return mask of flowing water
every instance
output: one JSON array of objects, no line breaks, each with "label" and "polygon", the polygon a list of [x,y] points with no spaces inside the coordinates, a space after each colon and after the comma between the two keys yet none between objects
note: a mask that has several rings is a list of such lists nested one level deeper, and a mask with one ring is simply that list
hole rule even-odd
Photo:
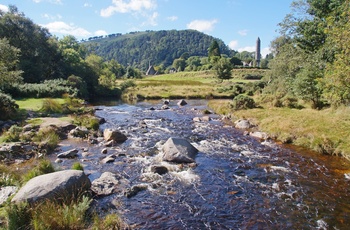
[{"label": "flowing water", "polygon": [[[299,149],[279,145],[272,142],[262,142],[252,137],[243,135],[243,131],[234,128],[229,124],[225,124],[218,115],[210,115],[211,121],[194,122],[193,118],[197,116],[201,117],[206,106],[206,100],[190,100],[186,106],[178,107],[175,101],[171,102],[169,110],[161,110],[162,102],[143,102],[133,105],[120,103],[97,106],[96,115],[105,118],[107,122],[100,129],[111,128],[119,130],[128,135],[128,140],[124,143],[109,149],[109,153],[117,155],[116,162],[108,164],[99,163],[103,156],[100,152],[103,146],[65,141],[62,150],[78,145],[89,149],[91,156],[79,157],[91,180],[98,178],[102,173],[107,171],[120,174],[127,182],[126,188],[141,184],[148,188],[129,199],[122,193],[118,193],[98,199],[100,212],[118,212],[133,229],[350,229],[350,185],[349,162],[338,158],[319,155]],[[179,137],[187,139],[199,150],[195,166],[184,164],[172,164],[161,161],[162,146],[169,137]],[[165,165],[170,172],[161,176],[150,171],[151,165]],[[67,160],[59,167],[68,167],[75,160]],[[147,125],[140,126],[141,121]]]}]

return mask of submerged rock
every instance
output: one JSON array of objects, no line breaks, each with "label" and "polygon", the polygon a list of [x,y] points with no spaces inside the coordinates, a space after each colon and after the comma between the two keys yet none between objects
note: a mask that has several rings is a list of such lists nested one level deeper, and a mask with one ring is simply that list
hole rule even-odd
[{"label": "submerged rock", "polygon": [[66,170],[47,174],[35,177],[27,182],[18,192],[13,198],[11,202],[24,202],[33,203],[42,201],[50,199],[58,199],[62,198],[67,199],[71,199],[77,196],[77,195],[90,189],[91,185],[89,178],[85,175],[83,171],[79,170]]},{"label": "submerged rock", "polygon": [[164,145],[163,148],[164,155],[163,156],[163,160],[166,161],[178,163],[191,163],[195,162],[195,157],[198,152],[198,150],[189,142],[185,139],[179,138],[169,138]]},{"label": "submerged rock", "polygon": [[148,185],[146,184],[138,184],[140,185],[135,185],[125,191],[124,193],[127,198],[130,198],[137,195],[140,191],[146,190],[148,187]]},{"label": "submerged rock", "polygon": [[158,165],[152,165],[151,168],[151,172],[156,173],[160,175],[164,175],[164,174],[168,173],[169,170],[168,169],[166,166]]}]

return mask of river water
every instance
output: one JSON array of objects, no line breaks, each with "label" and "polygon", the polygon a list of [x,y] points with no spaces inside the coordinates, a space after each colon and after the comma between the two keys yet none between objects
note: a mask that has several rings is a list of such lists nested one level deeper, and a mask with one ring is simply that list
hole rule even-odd
[{"label": "river water", "polygon": [[[220,116],[212,114],[210,121],[195,122],[192,118],[203,116],[203,110],[207,109],[207,100],[189,100],[187,105],[179,107],[174,100],[169,105],[170,109],[162,110],[162,101],[140,102],[136,104],[114,103],[96,106],[96,115],[105,118],[107,122],[100,127],[118,129],[127,135],[128,140],[124,143],[107,150],[117,156],[115,163],[102,164],[100,160],[104,156],[100,153],[103,146],[70,141],[63,142],[62,151],[75,145],[88,148],[91,155],[79,158],[92,181],[97,178],[104,172],[119,173],[127,182],[125,188],[142,184],[148,188],[129,199],[122,193],[118,193],[98,199],[98,210],[105,213],[118,212],[133,229],[350,229],[350,171],[350,163],[342,159],[317,154],[292,147],[284,146],[271,142],[262,142],[255,138],[244,135],[242,130],[238,130],[223,122]],[[169,137],[178,137],[188,139],[199,151],[194,165],[162,163],[162,146]],[[169,172],[163,175],[153,174],[149,168],[153,165],[162,165],[168,168]],[[67,160],[59,167],[68,167],[75,160]]]}]

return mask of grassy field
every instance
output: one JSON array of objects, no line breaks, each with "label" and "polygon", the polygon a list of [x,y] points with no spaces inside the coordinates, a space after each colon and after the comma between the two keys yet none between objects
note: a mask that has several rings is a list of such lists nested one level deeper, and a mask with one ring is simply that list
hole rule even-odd
[{"label": "grassy field", "polygon": [[[17,99],[16,102],[19,106],[20,109],[22,109],[34,111],[38,111],[42,108],[43,104],[44,98],[26,98],[24,99]],[[64,104],[64,99],[62,98],[55,98],[54,100],[61,104]]]},{"label": "grassy field", "polygon": [[235,78],[228,80],[221,81],[216,78],[213,71],[202,71],[200,72],[184,72],[146,77],[135,81],[136,87],[129,88],[124,94],[124,97],[129,98],[157,99],[164,98],[185,98],[190,99],[227,98],[232,98],[232,94],[229,92],[223,92],[218,89],[232,83],[243,82],[249,82],[249,80]]},{"label": "grassy field", "polygon": [[283,143],[290,143],[316,151],[320,153],[333,155],[342,156],[350,160],[350,144],[349,140],[350,134],[350,107],[345,108],[317,110],[306,108],[302,110],[286,108],[275,108],[267,107],[236,111],[230,110],[229,101],[210,103],[211,108],[222,113],[233,115],[233,120],[241,118],[245,118],[251,120],[254,124],[258,125],[259,130],[264,131],[277,140]]}]

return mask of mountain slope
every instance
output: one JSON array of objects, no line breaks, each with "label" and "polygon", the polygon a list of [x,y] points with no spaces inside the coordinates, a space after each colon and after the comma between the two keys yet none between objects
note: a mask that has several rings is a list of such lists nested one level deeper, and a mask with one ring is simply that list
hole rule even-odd
[{"label": "mountain slope", "polygon": [[88,49],[89,53],[94,53],[101,56],[107,60],[114,59],[125,66],[132,65],[143,70],[147,69],[149,64],[156,65],[162,64],[166,67],[171,65],[174,59],[178,58],[183,54],[187,52],[190,56],[208,56],[208,48],[215,39],[219,43],[221,54],[225,54],[230,55],[231,52],[222,40],[213,37],[194,30],[169,30],[167,31],[163,30],[161,31],[133,32],[125,35],[117,34],[110,35],[104,38],[96,37],[84,42]]}]

